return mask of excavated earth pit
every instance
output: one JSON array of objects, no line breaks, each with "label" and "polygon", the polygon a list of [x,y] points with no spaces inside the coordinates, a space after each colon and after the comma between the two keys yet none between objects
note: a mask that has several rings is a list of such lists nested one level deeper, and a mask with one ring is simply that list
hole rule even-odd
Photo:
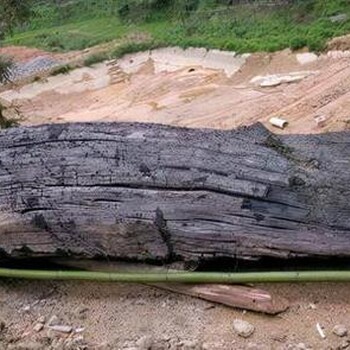
[{"label": "excavated earth pit", "polygon": [[[45,123],[100,121],[131,121],[150,122],[190,127],[204,127],[228,129],[257,122],[261,122],[276,132],[291,133],[315,133],[344,130],[349,124],[350,71],[348,51],[332,51],[322,55],[304,52],[294,53],[288,50],[272,54],[266,53],[238,55],[234,53],[215,50],[167,48],[125,56],[121,59],[77,69],[67,74],[63,74],[4,91],[0,95],[0,99],[6,106],[16,107],[22,116],[22,123],[26,125],[35,125]],[[270,126],[269,121],[270,117],[281,117],[289,123],[287,128],[283,131]]]}]

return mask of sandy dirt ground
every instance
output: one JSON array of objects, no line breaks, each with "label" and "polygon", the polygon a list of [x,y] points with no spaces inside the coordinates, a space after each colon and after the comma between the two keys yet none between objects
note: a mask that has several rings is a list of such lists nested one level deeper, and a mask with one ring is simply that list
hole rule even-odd
[{"label": "sandy dirt ground", "polygon": [[[332,333],[333,326],[340,324],[349,325],[349,286],[344,284],[304,285],[285,285],[259,286],[289,299],[291,306],[288,311],[278,316],[267,316],[216,305],[194,298],[173,294],[150,287],[139,285],[117,285],[107,284],[99,285],[91,283],[16,282],[6,283],[2,282],[0,286],[0,315],[6,327],[2,330],[3,350],[9,343],[18,344],[12,349],[26,349],[22,344],[32,343],[37,345],[27,349],[83,349],[85,343],[87,349],[209,349],[217,350],[244,349],[256,350],[261,349],[346,349],[349,344],[347,337],[341,338]],[[38,322],[44,315],[46,324],[54,315],[59,319],[59,323],[73,327],[73,332],[69,334],[51,331],[46,325],[39,333],[34,329]],[[246,320],[255,327],[255,333],[246,339],[237,335],[232,327],[235,319]],[[317,322],[323,327],[326,336],[323,340],[316,329]],[[150,345],[141,344],[145,337]]]},{"label": "sandy dirt ground", "polygon": [[[206,127],[227,129],[259,122],[277,133],[315,133],[346,130],[350,124],[350,59],[344,54],[324,54],[302,65],[296,54],[287,50],[273,54],[255,54],[245,58],[233,75],[228,76],[223,69],[214,69],[193,61],[188,65],[176,61],[176,57],[170,62],[148,59],[144,61],[137,56],[129,56],[111,66],[123,67],[117,74],[105,63],[78,69],[68,74],[45,78],[30,85],[16,87],[1,93],[0,98],[9,107],[20,111],[22,125],[33,125],[52,123],[96,121],[143,121],[191,127]],[[0,349],[208,349],[350,349],[350,336],[340,337],[332,333],[333,326],[342,324],[350,330],[350,286],[346,284],[281,285],[258,286],[288,299],[291,305],[288,311],[274,317],[230,308],[140,285],[120,285],[85,283],[32,282],[2,281],[0,285]],[[293,72],[308,72],[304,79],[291,83],[284,83],[269,87],[262,87],[251,82],[256,76],[287,75]],[[236,334],[233,328],[233,321],[238,318],[247,321],[255,327],[255,333],[246,339]],[[19,51],[8,49],[8,54],[17,55],[19,62],[44,53],[23,48]],[[287,119],[289,126],[283,130],[275,129],[268,122],[273,115]],[[55,315],[57,324],[72,327],[68,333],[51,331],[47,326]],[[327,337],[322,338],[316,328],[318,323]]]}]

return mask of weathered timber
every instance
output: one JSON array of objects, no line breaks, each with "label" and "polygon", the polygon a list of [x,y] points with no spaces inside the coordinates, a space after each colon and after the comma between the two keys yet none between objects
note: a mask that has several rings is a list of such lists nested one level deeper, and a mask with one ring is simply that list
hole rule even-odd
[{"label": "weathered timber", "polygon": [[152,286],[176,293],[186,295],[235,308],[259,312],[274,315],[280,314],[289,308],[289,302],[285,299],[276,295],[272,295],[268,292],[264,290],[253,288],[248,286],[238,285],[212,284],[202,285],[177,284],[153,284]]},{"label": "weathered timber", "polygon": [[266,256],[287,258],[291,257],[350,256],[350,132],[315,135],[275,136],[260,125],[230,131],[187,129],[157,125],[120,123],[48,125],[31,128],[15,128],[0,132],[0,250],[6,256],[59,256],[66,255],[94,257],[101,256],[142,260],[195,260],[219,257],[254,259]]}]

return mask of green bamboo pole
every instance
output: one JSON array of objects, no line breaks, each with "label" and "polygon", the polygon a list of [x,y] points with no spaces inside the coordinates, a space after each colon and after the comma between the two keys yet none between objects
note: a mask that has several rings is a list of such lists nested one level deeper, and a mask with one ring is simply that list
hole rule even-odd
[{"label": "green bamboo pole", "polygon": [[82,271],[54,271],[34,270],[0,269],[0,278],[8,278],[34,280],[70,280],[108,282],[131,283],[189,283],[193,284],[210,283],[224,283],[228,284],[249,283],[290,283],[301,282],[305,283],[310,282],[350,282],[350,271],[313,271],[291,272],[270,272],[236,273],[194,272],[171,272],[149,273],[145,272],[131,273],[98,272]]}]

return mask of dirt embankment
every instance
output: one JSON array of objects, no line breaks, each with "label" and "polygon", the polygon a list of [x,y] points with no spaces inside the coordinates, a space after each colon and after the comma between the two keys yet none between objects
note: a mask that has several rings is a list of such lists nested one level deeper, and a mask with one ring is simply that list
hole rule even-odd
[{"label": "dirt embankment", "polygon": [[350,76],[349,59],[346,54],[336,56],[329,54],[319,56],[307,53],[294,54],[288,50],[273,54],[238,55],[216,52],[209,54],[202,50],[182,51],[178,49],[166,49],[150,52],[127,56],[111,64],[102,63],[90,68],[86,67],[78,69],[67,75],[60,75],[0,93],[0,98],[10,105],[17,106],[24,117],[24,124],[31,125],[49,122],[108,121],[134,121],[153,122],[192,127],[208,127],[228,129],[260,121],[270,128],[269,119],[274,116],[281,117],[289,122],[289,126],[285,129],[284,133],[313,133],[344,130],[349,124],[349,100]]}]

